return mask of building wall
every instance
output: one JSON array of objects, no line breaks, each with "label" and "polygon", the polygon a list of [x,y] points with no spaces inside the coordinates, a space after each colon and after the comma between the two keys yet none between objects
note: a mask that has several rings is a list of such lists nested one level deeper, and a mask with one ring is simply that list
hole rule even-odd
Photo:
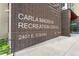
[{"label": "building wall", "polygon": [[71,14],[71,11],[69,10],[63,10],[61,13],[61,35],[66,36],[70,36],[70,23],[71,19],[70,21]]},{"label": "building wall", "polygon": [[67,7],[73,11],[78,17],[79,15],[79,3],[69,3],[68,2]]},{"label": "building wall", "polygon": [[0,38],[4,38],[7,37],[8,33],[8,11],[7,13],[8,8],[8,4],[4,3],[6,4],[3,3],[1,4],[0,5]]},{"label": "building wall", "polygon": [[74,20],[74,22],[79,22],[79,17],[78,15],[77,19]]},{"label": "building wall", "polygon": [[78,17],[79,15],[79,3],[75,3],[74,6],[74,10],[73,8],[74,13],[76,13]]}]

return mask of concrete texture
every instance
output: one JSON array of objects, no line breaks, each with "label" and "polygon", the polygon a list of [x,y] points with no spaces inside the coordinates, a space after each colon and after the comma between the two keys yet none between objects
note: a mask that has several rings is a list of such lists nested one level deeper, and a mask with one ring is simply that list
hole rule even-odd
[{"label": "concrete texture", "polygon": [[79,55],[79,34],[75,34],[73,35],[72,33],[71,37],[60,36],[56,38],[52,39],[49,40],[41,43],[27,48],[22,50],[15,53],[16,56],[70,56],[68,55],[73,56],[77,55],[75,56]]}]

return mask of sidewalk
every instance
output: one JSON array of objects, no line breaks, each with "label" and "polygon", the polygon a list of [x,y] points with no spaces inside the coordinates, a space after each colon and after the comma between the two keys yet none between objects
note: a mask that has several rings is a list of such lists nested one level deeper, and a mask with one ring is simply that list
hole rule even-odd
[{"label": "sidewalk", "polygon": [[60,36],[56,38],[52,39],[49,40],[44,42],[30,47],[15,53],[16,56],[73,56],[78,55],[79,57],[79,34],[73,34],[75,35],[71,35],[71,37]]}]

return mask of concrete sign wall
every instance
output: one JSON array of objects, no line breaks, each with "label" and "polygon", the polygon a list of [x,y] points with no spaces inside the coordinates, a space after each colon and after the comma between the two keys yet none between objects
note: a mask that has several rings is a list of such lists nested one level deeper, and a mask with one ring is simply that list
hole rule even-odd
[{"label": "concrete sign wall", "polygon": [[60,21],[61,23],[60,17],[61,19],[60,14],[60,5],[58,4],[44,4],[40,3],[36,4],[38,3],[34,4],[23,4],[17,3],[15,4],[11,4],[11,40],[12,52],[18,51],[25,48],[29,46],[31,46],[37,43],[39,43],[46,40],[51,39],[55,37],[60,35],[61,33],[61,26]]}]

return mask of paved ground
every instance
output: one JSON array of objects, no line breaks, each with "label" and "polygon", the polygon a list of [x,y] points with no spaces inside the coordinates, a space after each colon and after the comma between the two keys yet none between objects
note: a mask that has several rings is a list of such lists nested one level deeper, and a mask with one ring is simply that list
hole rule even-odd
[{"label": "paved ground", "polygon": [[30,47],[16,53],[15,54],[15,55],[22,56],[79,56],[79,34],[75,34],[73,35],[72,33],[71,37],[60,36],[56,38],[52,39],[49,40],[44,42]]}]

